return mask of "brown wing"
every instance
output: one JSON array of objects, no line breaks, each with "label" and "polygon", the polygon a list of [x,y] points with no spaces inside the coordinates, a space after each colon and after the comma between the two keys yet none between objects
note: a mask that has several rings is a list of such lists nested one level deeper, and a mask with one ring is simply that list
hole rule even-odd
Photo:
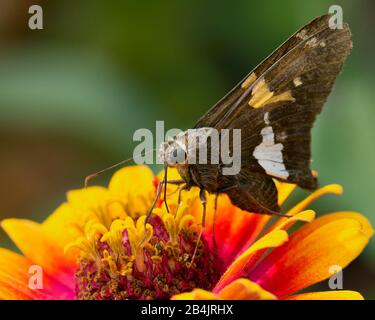
[{"label": "brown wing", "polygon": [[[299,83],[298,74],[304,75],[316,86],[324,86],[328,89],[325,98],[331,89],[333,81],[337,75],[351,47],[351,35],[348,27],[345,23],[343,29],[330,29],[328,23],[330,15],[324,15],[315,19],[298,31],[253,70],[224,97],[211,108],[196,124],[194,128],[205,127],[225,128],[239,115],[243,109],[248,107],[250,99],[252,99],[253,107],[258,108],[276,100],[282,100],[287,101],[288,97],[287,89]],[[311,69],[322,68],[320,73],[310,73]],[[321,99],[318,103],[321,109],[325,99]],[[325,83],[320,81],[327,76]],[[312,97],[305,95],[305,99]],[[325,68],[330,69],[325,72]]]},{"label": "brown wing", "polygon": [[242,146],[241,161],[243,167],[256,172],[261,172],[279,179],[296,183],[302,187],[309,189],[317,188],[317,180],[311,175],[310,164],[311,159],[310,142],[310,132],[317,114],[319,113],[331,90],[335,79],[339,73],[352,45],[350,30],[346,24],[340,29],[330,29],[328,23],[330,16],[326,15],[316,19],[295,34],[252,72],[198,122],[197,126],[210,126],[218,129],[225,128],[238,128],[242,130]]},{"label": "brown wing", "polygon": [[223,190],[229,197],[234,205],[249,212],[272,214],[279,211],[277,190],[274,182],[271,177],[258,173],[251,172],[250,170],[243,169],[240,174],[228,180],[228,177],[220,177],[223,179],[222,184],[228,186]]}]

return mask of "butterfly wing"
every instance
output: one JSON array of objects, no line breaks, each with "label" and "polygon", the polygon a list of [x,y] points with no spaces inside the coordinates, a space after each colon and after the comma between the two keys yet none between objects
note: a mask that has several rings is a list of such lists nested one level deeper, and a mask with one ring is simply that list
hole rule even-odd
[{"label": "butterfly wing", "polygon": [[[332,88],[334,82],[352,46],[350,30],[345,23],[342,29],[330,29],[329,24],[330,15],[325,15],[317,18],[297,32],[259,65],[199,120],[194,128],[211,127],[218,129],[241,129],[241,171],[235,176],[219,176],[217,180],[235,205],[245,210],[263,213],[271,213],[278,210],[277,201],[277,192],[272,178],[295,183],[306,189],[316,189],[317,181],[310,169],[311,156],[310,135],[315,118],[320,112]],[[199,165],[195,169],[199,171]]]},{"label": "butterfly wing", "polygon": [[231,179],[228,179],[228,176],[222,178],[223,183],[227,186],[224,190],[231,200],[232,203],[241,209],[250,212],[272,214],[280,211],[278,204],[278,196],[275,184],[272,178],[264,174],[253,172],[244,167],[239,174]]},{"label": "butterfly wing", "polygon": [[[297,64],[301,65],[301,61],[293,61],[293,58],[302,50],[308,48],[303,45],[315,35],[320,33],[325,30],[339,38],[343,36],[344,46],[351,45],[351,36],[347,25],[345,24],[343,29],[333,30],[329,28],[329,24],[330,15],[324,15],[315,19],[305,26],[301,28],[263,61],[243,79],[225,96],[220,100],[207,112],[200,118],[194,128],[206,127],[225,128],[227,123],[234,119],[234,115],[238,114],[243,108],[247,106],[247,100],[251,95],[255,85],[261,83],[265,76],[270,79],[283,66],[284,72],[293,69]],[[338,64],[343,63],[347,54],[344,53],[342,59],[338,59]],[[283,80],[284,84],[288,79],[278,79]],[[330,50],[327,46],[326,51]],[[275,81],[273,86],[277,85]],[[333,42],[330,47],[334,46]],[[279,66],[278,70],[275,66]]]},{"label": "butterfly wing", "polygon": [[342,29],[330,29],[329,24],[330,14],[315,19],[296,33],[257,67],[198,121],[196,127],[214,127],[218,129],[241,129],[241,165],[248,170],[262,173],[281,180],[295,183],[304,188],[313,189],[317,188],[317,182],[310,169],[311,154],[310,139],[310,132],[316,117],[320,112],[332,88],[335,79],[339,73],[352,45],[350,30],[345,23]]}]

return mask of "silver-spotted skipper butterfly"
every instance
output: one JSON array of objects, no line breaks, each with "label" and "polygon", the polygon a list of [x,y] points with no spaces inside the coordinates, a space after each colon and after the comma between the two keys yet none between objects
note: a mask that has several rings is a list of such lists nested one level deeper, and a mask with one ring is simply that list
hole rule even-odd
[{"label": "silver-spotted skipper butterfly", "polygon": [[[311,191],[317,188],[317,180],[310,170],[311,152],[310,147],[311,131],[315,118],[320,112],[352,46],[350,29],[346,23],[339,29],[331,29],[329,23],[331,15],[325,15],[317,18],[299,30],[252,71],[202,117],[195,126],[192,135],[184,132],[163,144],[158,154],[165,164],[165,178],[159,185],[156,198],[148,214],[147,221],[162,192],[163,186],[169,183],[181,185],[180,191],[195,186],[200,188],[200,197],[204,207],[203,222],[205,213],[206,192],[217,194],[224,193],[228,195],[234,205],[249,212],[281,215],[277,199],[277,190],[273,179],[296,184]],[[226,164],[221,161],[213,164],[211,151],[215,149],[210,138],[211,132],[220,132],[224,129],[231,131],[241,130],[240,155],[233,154],[235,145],[231,144],[229,150],[233,157],[239,156],[241,160],[240,170],[234,175],[222,174]],[[189,162],[188,145],[190,138],[203,137],[208,138],[203,145],[208,151],[208,163],[203,163],[199,160],[193,163]],[[167,181],[167,167],[176,167],[183,180]],[[229,138],[220,133],[219,140]],[[197,143],[197,150],[203,144]],[[96,175],[97,173],[88,177],[86,181]],[[166,197],[164,193],[164,200],[167,208]]]},{"label": "silver-spotted skipper butterfly", "polygon": [[[330,15],[325,15],[317,18],[297,32],[253,70],[203,116],[194,127],[194,135],[210,137],[209,130],[236,129],[241,130],[241,168],[236,175],[224,175],[222,169],[226,166],[222,163],[190,163],[188,154],[190,138],[187,131],[164,143],[159,153],[165,164],[165,181],[160,184],[158,192],[159,197],[163,184],[170,183],[183,184],[183,190],[195,186],[200,188],[201,202],[205,204],[205,191],[215,194],[226,193],[234,205],[246,211],[267,214],[279,214],[280,210],[277,199],[277,190],[273,179],[296,184],[305,189],[313,190],[317,188],[317,180],[310,169],[311,155],[310,145],[311,137],[311,129],[326,100],[352,46],[350,29],[346,23],[341,29],[331,29],[329,25]],[[167,167],[176,167],[182,177],[182,181],[167,181]],[[210,148],[210,138],[205,145],[209,152],[215,149]],[[234,153],[232,144],[230,152]],[[225,138],[220,134],[220,139]]]}]

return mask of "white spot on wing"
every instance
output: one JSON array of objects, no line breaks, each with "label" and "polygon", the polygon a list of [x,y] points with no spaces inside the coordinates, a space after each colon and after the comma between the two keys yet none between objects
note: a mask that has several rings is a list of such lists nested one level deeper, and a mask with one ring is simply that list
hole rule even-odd
[{"label": "white spot on wing", "polygon": [[[271,126],[268,126],[261,129],[262,141],[253,151],[253,156],[257,159],[259,164],[263,167],[267,174],[283,179],[286,179],[289,175],[283,162],[282,149],[283,151],[283,145],[280,143],[275,144],[275,138],[273,130]],[[267,112],[264,117],[264,120],[267,125],[269,125],[268,114]]]},{"label": "white spot on wing", "polygon": [[268,126],[270,124],[269,117],[269,112],[266,112],[264,115],[264,121]]}]

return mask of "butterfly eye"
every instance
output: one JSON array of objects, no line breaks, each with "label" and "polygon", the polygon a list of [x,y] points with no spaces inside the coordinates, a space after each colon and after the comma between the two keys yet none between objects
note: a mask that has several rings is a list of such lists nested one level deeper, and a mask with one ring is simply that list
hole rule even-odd
[{"label": "butterfly eye", "polygon": [[181,147],[177,145],[174,145],[173,148],[172,152],[170,154],[170,158],[168,162],[171,164],[180,164],[186,161],[186,154],[185,150]]}]

